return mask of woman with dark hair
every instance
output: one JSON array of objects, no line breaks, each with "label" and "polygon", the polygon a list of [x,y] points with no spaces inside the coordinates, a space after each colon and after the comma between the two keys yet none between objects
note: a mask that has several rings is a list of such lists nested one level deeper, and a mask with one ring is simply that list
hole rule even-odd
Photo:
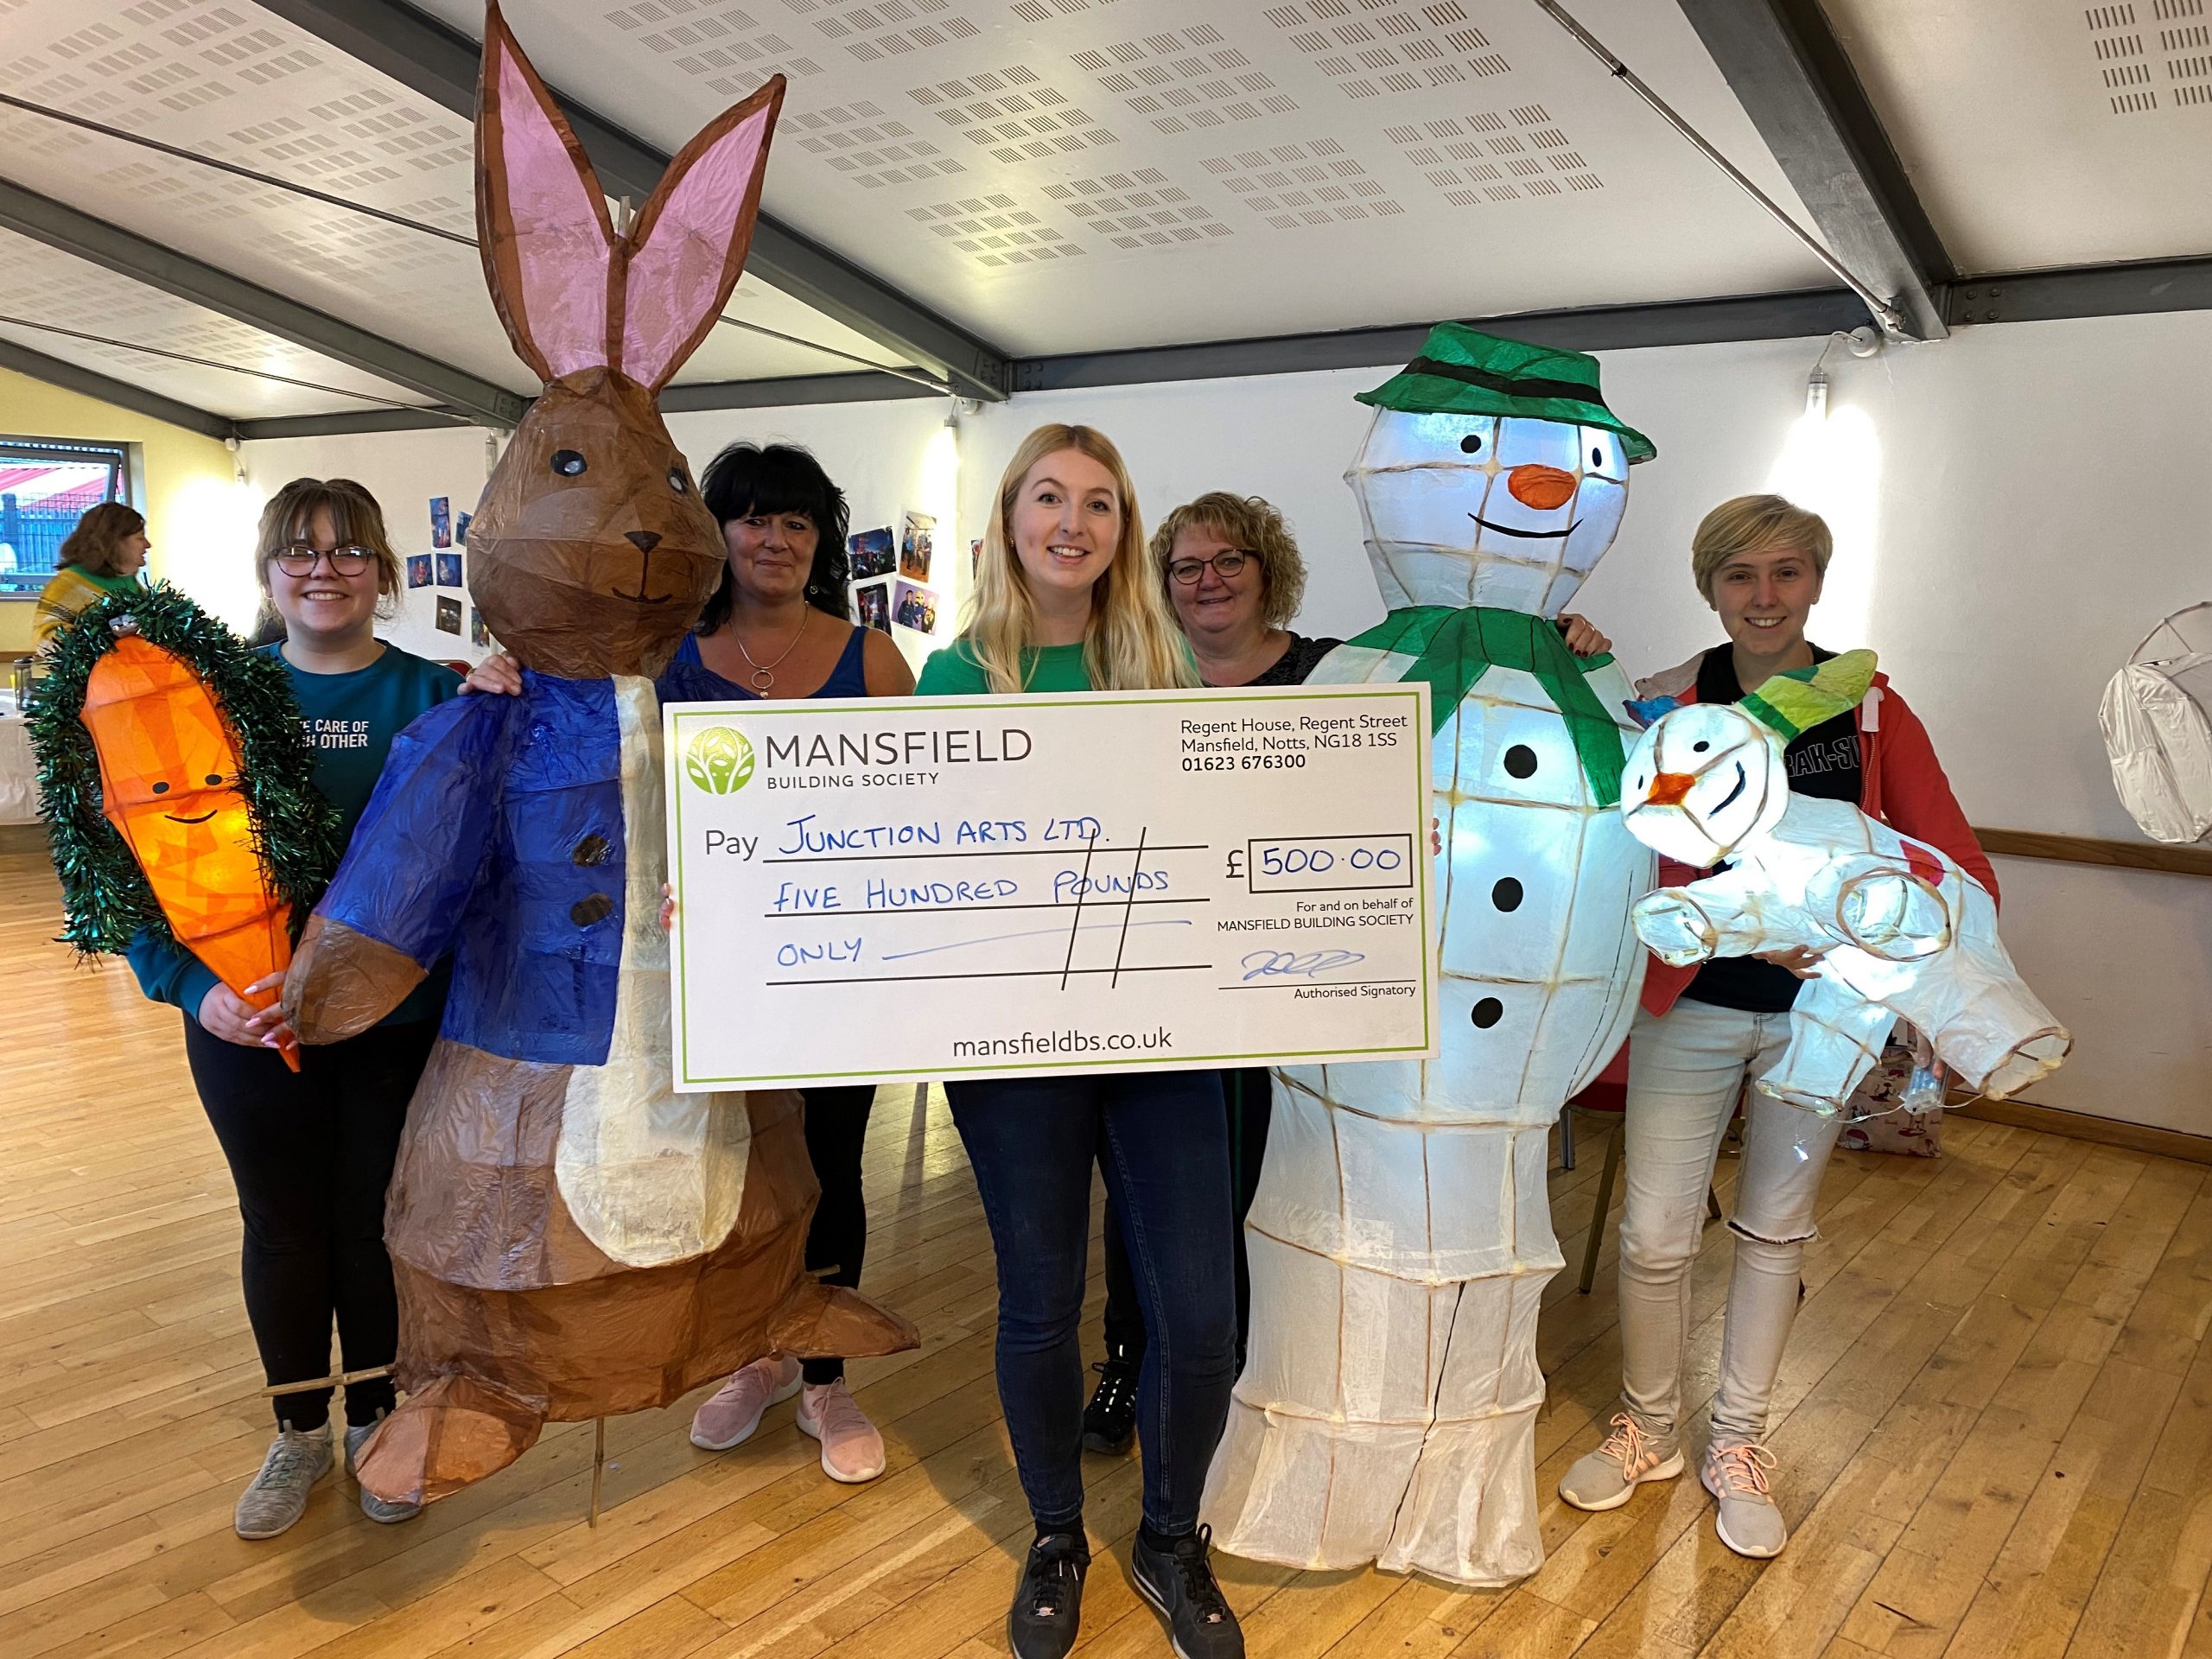
[{"label": "woman with dark hair", "polygon": [[[700,497],[721,525],[729,556],[724,576],[656,685],[661,702],[908,696],[914,690],[914,675],[887,634],[853,625],[846,613],[848,505],[844,496],[810,454],[795,445],[738,443],[721,450],[702,474]],[[690,1438],[705,1450],[727,1450],[752,1437],[767,1408],[798,1392],[798,1426],[821,1442],[820,1465],[830,1478],[849,1484],[872,1480],[885,1471],[884,1442],[849,1394],[841,1358],[798,1360],[773,1354],[740,1369],[696,1413]],[[808,1236],[804,1265],[830,1285],[857,1287],[867,1236],[860,1167],[874,1088],[855,1086],[804,1090],[806,1141],[821,1193]],[[519,668],[505,654],[486,659],[468,678],[469,689],[512,694],[520,689]]]},{"label": "woman with dark hair", "polygon": [[149,548],[144,518],[135,509],[118,502],[102,502],[86,511],[58,550],[56,571],[43,587],[36,602],[33,632],[37,646],[43,647],[54,632],[97,601],[136,586]]}]

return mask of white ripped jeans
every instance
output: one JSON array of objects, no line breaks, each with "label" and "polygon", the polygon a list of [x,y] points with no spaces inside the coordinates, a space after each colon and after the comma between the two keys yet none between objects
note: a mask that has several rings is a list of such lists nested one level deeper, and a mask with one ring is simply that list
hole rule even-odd
[{"label": "white ripped jeans", "polygon": [[[1692,1269],[1700,1248],[1707,1192],[1719,1146],[1746,1078],[1760,1076],[1777,1061],[1789,1037],[1789,1014],[1751,1014],[1683,998],[1662,1019],[1639,1011],[1631,1034],[1624,1134],[1626,1192],[1619,1241],[1619,1300],[1625,1405],[1648,1432],[1671,1436],[1681,1429],[1681,1382],[1688,1331]],[[1710,1410],[1713,1443],[1763,1440],[1783,1352],[1797,1308],[1803,1244],[1814,1236],[1817,1191],[1842,1122],[1792,1107],[1752,1089],[1748,1095],[1742,1155],[1730,1224],[1736,1243],[1718,1383]]]}]

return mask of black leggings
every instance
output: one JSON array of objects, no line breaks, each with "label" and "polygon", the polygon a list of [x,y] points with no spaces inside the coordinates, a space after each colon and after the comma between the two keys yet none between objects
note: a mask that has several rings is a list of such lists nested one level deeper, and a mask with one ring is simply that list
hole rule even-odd
[{"label": "black leggings", "polygon": [[[1224,1070],[1220,1073],[1230,1133],[1237,1367],[1241,1373],[1249,1334],[1250,1294],[1243,1222],[1251,1205],[1262,1165],[1272,1113],[1272,1077],[1267,1067]],[[1141,1362],[1147,1350],[1147,1334],[1132,1267],[1110,1198],[1105,1206],[1102,1240],[1106,1295],[1102,1324],[1110,1350],[1123,1350],[1132,1362]]]},{"label": "black leggings", "polygon": [[[390,1365],[397,1356],[397,1314],[391,1271],[383,1239],[385,1199],[410,1098],[436,1034],[434,1020],[378,1027],[342,1043],[302,1049],[302,1071],[295,1075],[272,1049],[232,1044],[209,1033],[188,1015],[183,1020],[187,1055],[195,1085],[232,1175],[244,1224],[242,1278],[246,1308],[268,1383],[327,1376],[334,1317],[346,1371]],[[305,1432],[321,1428],[328,1419],[331,1389],[326,1386],[278,1396],[272,1402],[277,1421]],[[396,1403],[393,1383],[384,1377],[346,1386],[348,1425],[365,1426]]]},{"label": "black leggings", "polygon": [[[810,1162],[822,1192],[806,1240],[804,1266],[825,1283],[850,1288],[858,1287],[866,1246],[867,1220],[861,1183],[861,1161],[866,1132],[875,1091],[873,1084],[804,1090],[805,1137]],[[844,1376],[842,1358],[820,1358],[803,1362],[804,1382],[823,1387]]]}]

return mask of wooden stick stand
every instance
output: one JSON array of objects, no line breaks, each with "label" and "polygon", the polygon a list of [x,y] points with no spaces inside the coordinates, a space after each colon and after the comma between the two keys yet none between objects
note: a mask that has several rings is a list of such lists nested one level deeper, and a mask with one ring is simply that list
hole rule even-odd
[{"label": "wooden stick stand", "polygon": [[588,1515],[588,1525],[594,1529],[599,1523],[602,1484],[605,1462],[605,1419],[601,1416],[594,1420],[594,1450]]}]

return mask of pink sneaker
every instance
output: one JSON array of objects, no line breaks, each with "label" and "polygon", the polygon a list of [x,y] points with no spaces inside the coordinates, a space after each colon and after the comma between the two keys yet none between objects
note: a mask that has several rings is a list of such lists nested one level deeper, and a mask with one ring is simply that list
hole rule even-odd
[{"label": "pink sneaker", "polygon": [[798,1360],[773,1354],[741,1368],[698,1409],[690,1429],[691,1442],[705,1450],[721,1451],[734,1447],[753,1436],[766,1408],[792,1397],[801,1389],[801,1369]]},{"label": "pink sneaker", "polygon": [[822,1442],[820,1462],[824,1472],[833,1480],[851,1484],[871,1481],[884,1473],[887,1458],[881,1436],[855,1402],[842,1377],[824,1387],[808,1386],[803,1391],[795,1417],[799,1429]]}]

